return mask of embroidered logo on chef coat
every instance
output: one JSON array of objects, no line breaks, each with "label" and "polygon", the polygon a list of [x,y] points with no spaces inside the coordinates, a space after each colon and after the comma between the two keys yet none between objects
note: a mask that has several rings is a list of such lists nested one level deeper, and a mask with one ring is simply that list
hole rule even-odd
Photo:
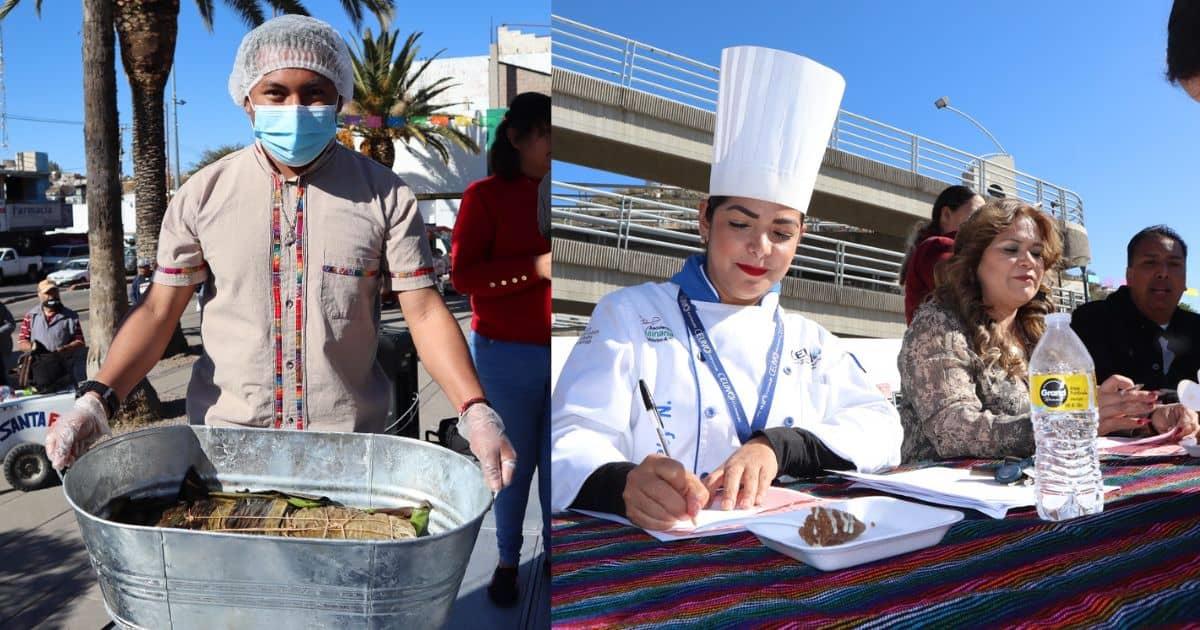
[{"label": "embroidered logo on chef coat", "polygon": [[815,368],[821,359],[821,349],[817,347],[812,349],[808,349],[802,348],[792,351],[791,355],[794,363],[802,365],[806,363]]},{"label": "embroidered logo on chef coat", "polygon": [[596,328],[589,327],[582,333],[576,343],[576,345],[586,345],[591,343],[599,332]]},{"label": "embroidered logo on chef coat", "polygon": [[674,338],[673,330],[660,324],[663,318],[656,316],[651,318],[641,318],[641,322],[644,327],[644,333],[647,340],[651,342],[661,342],[670,340]]}]

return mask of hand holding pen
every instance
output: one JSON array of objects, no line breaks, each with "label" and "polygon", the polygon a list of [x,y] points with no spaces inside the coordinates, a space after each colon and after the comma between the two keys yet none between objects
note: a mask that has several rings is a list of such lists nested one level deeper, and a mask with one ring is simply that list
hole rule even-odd
[{"label": "hand holding pen", "polygon": [[649,389],[644,380],[639,379],[638,383],[640,391],[646,411],[650,412],[653,416],[655,420],[655,427],[663,453],[666,457],[674,459],[668,449],[668,442],[665,432],[665,426],[660,413],[652,398]]},{"label": "hand holding pen", "polygon": [[690,519],[695,526],[695,516],[708,504],[709,494],[703,483],[678,461],[670,457],[665,428],[644,382],[639,381],[639,388],[647,412],[652,415],[664,454],[653,454],[647,457],[628,474],[623,495],[627,517],[636,525],[645,529],[658,530],[669,530],[675,528],[679,521]]},{"label": "hand holding pen", "polygon": [[1101,384],[1098,392],[1099,434],[1104,435],[1116,433],[1144,432],[1149,429],[1152,415],[1158,406],[1158,392],[1144,390],[1142,384],[1136,384],[1130,379],[1121,375],[1112,375]]}]

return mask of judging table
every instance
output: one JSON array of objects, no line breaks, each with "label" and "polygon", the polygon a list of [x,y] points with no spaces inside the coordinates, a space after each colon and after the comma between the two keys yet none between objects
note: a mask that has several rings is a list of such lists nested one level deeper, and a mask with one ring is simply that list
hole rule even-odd
[{"label": "judging table", "polygon": [[[937,546],[836,571],[823,572],[767,548],[749,532],[662,543],[638,529],[572,513],[557,514],[552,520],[552,624],[565,628],[606,627],[901,627],[928,626],[1155,627],[1200,624],[1200,460],[1187,457],[1107,457],[1101,459],[1105,483],[1121,487],[1107,496],[1103,513],[1056,523],[1041,521],[1033,507],[1010,511],[1005,519],[993,519],[968,509]],[[824,477],[787,486],[828,499],[880,495],[878,491],[850,488],[851,482],[838,477]]]}]

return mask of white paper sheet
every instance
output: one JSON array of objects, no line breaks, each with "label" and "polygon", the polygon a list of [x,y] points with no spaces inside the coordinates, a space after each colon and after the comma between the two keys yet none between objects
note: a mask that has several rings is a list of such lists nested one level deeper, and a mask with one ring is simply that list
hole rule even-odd
[{"label": "white paper sheet", "polygon": [[1118,455],[1134,457],[1173,456],[1185,455],[1188,453],[1171,432],[1143,438],[1113,437],[1098,437],[1097,442],[1097,448],[1101,455]]},{"label": "white paper sheet", "polygon": [[[869,488],[922,500],[933,503],[977,510],[993,518],[1004,518],[1010,509],[1035,505],[1034,486],[1000,484],[989,478],[970,475],[969,469],[942,467],[931,467],[916,470],[887,474],[871,474],[848,471],[829,471],[856,481],[855,486]],[[1118,486],[1104,485],[1105,493],[1118,489]]]},{"label": "white paper sheet", "polygon": [[[665,531],[643,530],[660,541],[670,541],[687,539],[745,531],[747,524],[757,519],[795,511],[804,510],[826,500],[801,492],[779,487],[773,487],[768,490],[762,505],[750,509],[738,510],[702,509],[697,516],[695,525],[690,521],[680,521],[673,530]],[[628,519],[614,514],[582,510],[573,510],[580,513],[630,526],[634,526]]]}]

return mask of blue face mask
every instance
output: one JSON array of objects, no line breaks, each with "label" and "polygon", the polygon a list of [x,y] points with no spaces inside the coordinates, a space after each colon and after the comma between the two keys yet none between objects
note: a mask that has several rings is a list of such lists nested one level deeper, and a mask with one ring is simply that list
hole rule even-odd
[{"label": "blue face mask", "polygon": [[254,112],[254,134],[273,157],[286,165],[294,167],[303,166],[313,161],[329,143],[336,133],[336,106],[252,105]]}]

